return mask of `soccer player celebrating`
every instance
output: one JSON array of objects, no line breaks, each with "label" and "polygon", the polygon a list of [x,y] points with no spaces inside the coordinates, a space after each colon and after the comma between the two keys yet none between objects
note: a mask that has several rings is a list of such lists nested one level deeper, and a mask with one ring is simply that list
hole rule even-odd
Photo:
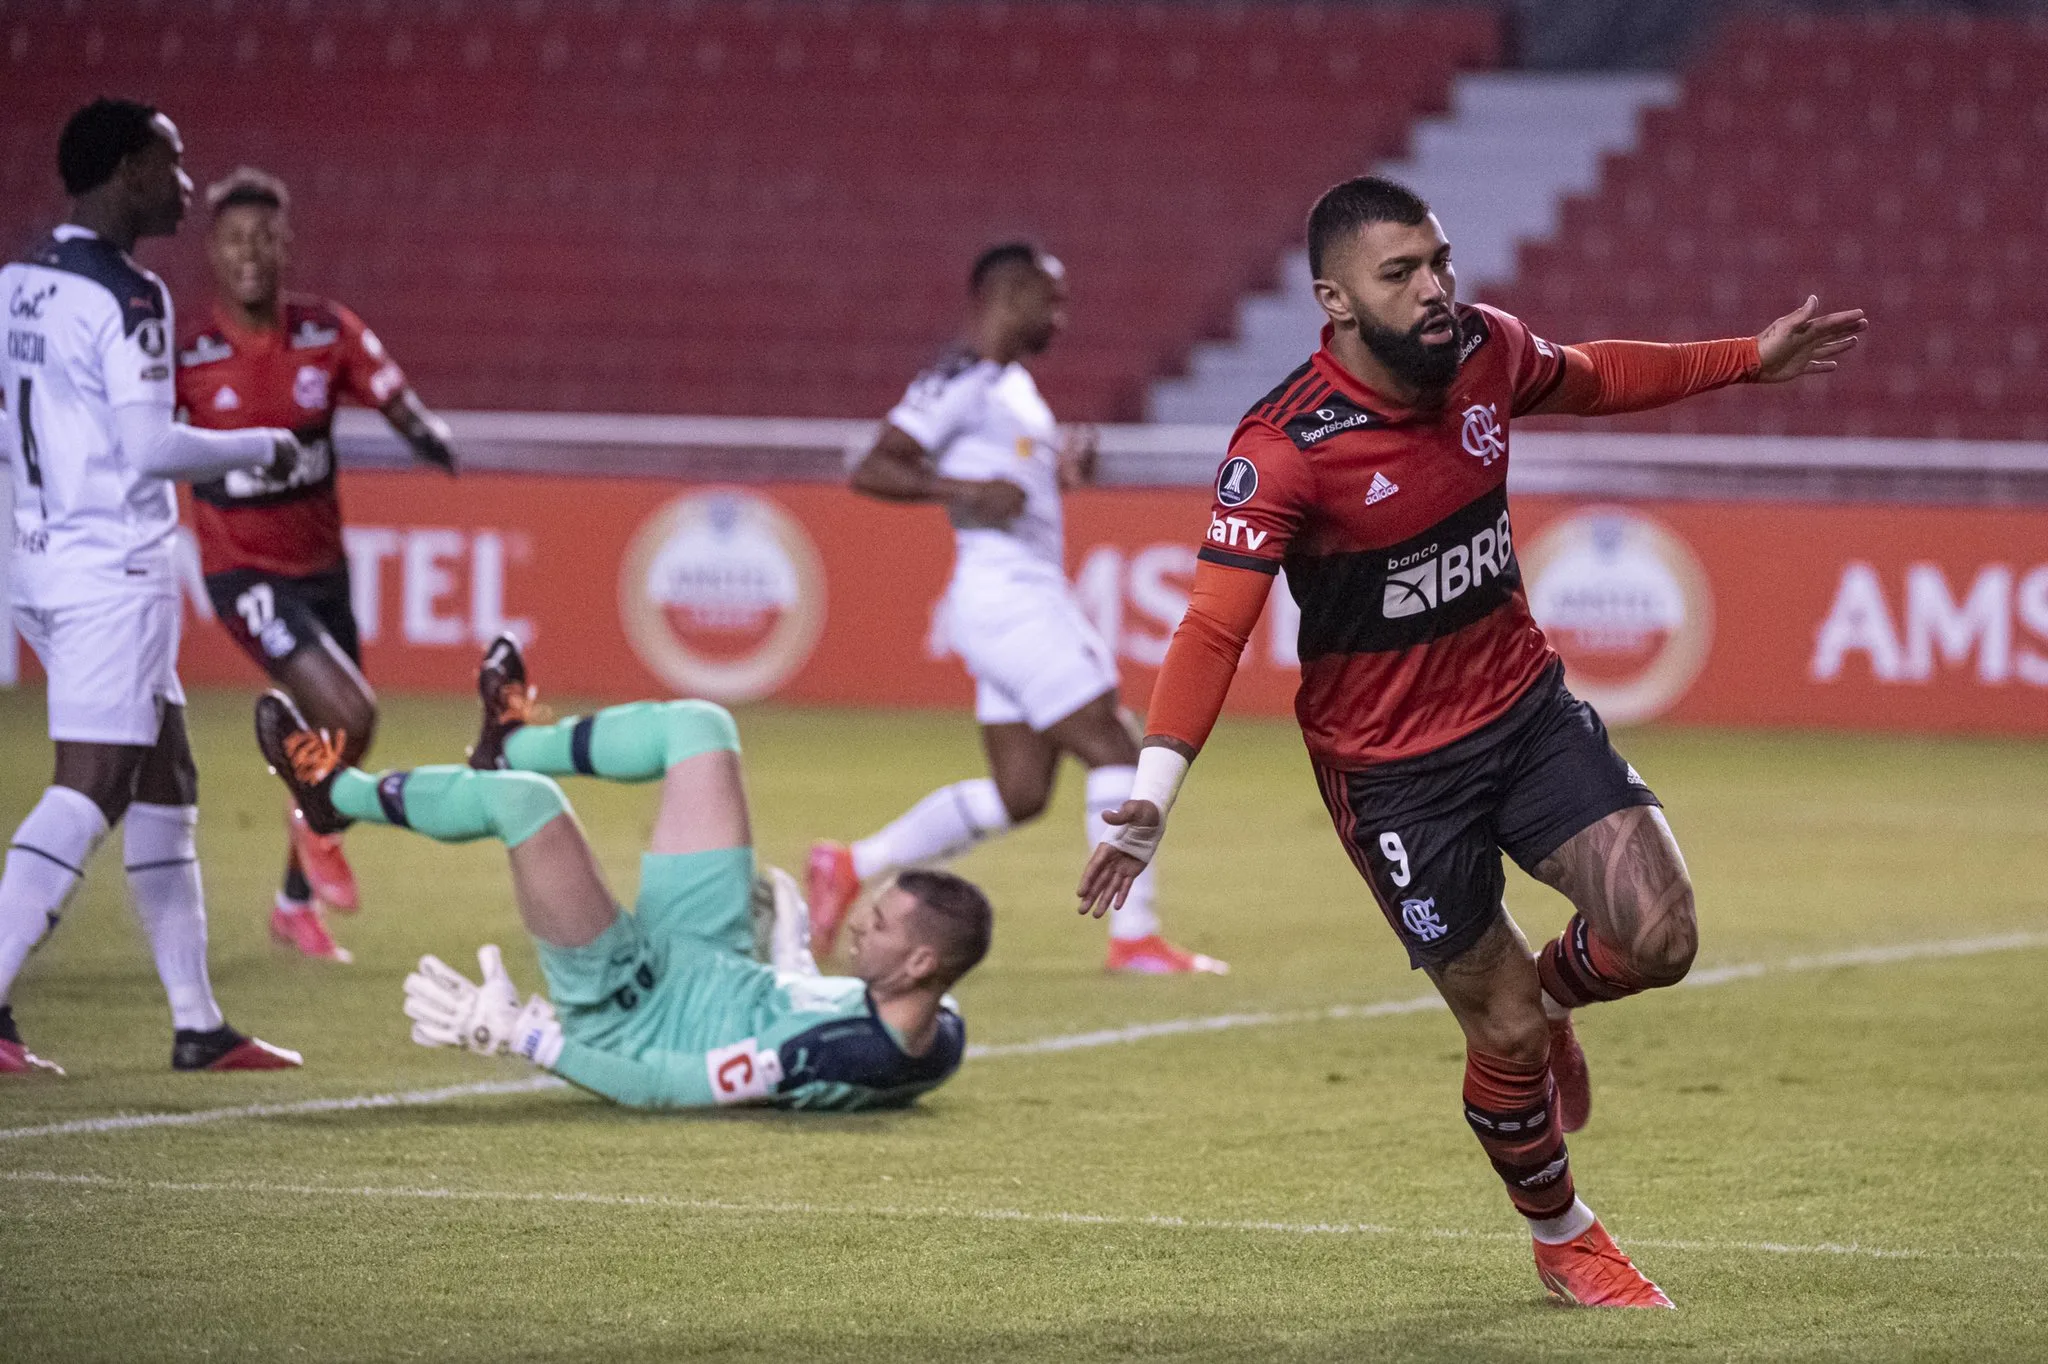
[{"label": "soccer player celebrating", "polygon": [[[1569,1010],[1678,982],[1696,952],[1693,895],[1684,862],[1655,796],[1611,746],[1600,718],[1565,688],[1561,663],[1530,614],[1514,549],[1505,494],[1511,418],[1540,412],[1597,415],[1651,408],[1733,383],[1786,381],[1831,370],[1867,325],[1860,310],[1819,315],[1814,298],[1755,337],[1664,346],[1615,340],[1553,346],[1498,309],[1457,304],[1448,241],[1425,203],[1405,188],[1375,177],[1340,183],[1316,204],[1307,225],[1315,291],[1328,317],[1322,348],[1242,419],[1221,469],[1189,610],[1171,645],[1154,695],[1132,800],[1105,818],[1114,831],[1089,861],[1079,888],[1083,913],[1114,907],[1151,859],[1187,769],[1210,732],[1274,575],[1282,569],[1301,608],[1299,718],[1338,835],[1409,954],[1449,1003],[1467,1038],[1464,1115],[1532,1230],[1539,1278],[1560,1301],[1595,1306],[1670,1307],[1577,1198],[1563,1135],[1587,1121],[1591,1092]],[[1562,934],[1534,954],[1504,908],[1500,851],[1570,899],[1576,911]]]},{"label": "soccer player celebrating", "polygon": [[171,547],[178,522],[172,479],[290,476],[303,452],[288,429],[260,428],[228,434],[196,431],[173,422],[172,305],[162,282],[128,255],[139,238],[174,234],[193,187],[180,166],[182,142],[172,121],[146,104],[102,98],[72,116],[59,139],[59,170],[73,201],[68,220],[26,258],[0,269],[0,293],[8,297],[7,348],[0,366],[14,505],[13,620],[47,671],[49,733],[56,747],[54,780],[13,835],[0,880],[0,1074],[59,1070],[25,1048],[6,1000],[27,954],[57,922],[98,842],[124,817],[127,882],[171,1004],[175,1069],[266,1069],[299,1065],[300,1056],[244,1036],[224,1023],[207,971],[205,911],[195,843],[197,781],[176,668],[181,609]]},{"label": "soccer player celebrating", "polygon": [[[343,395],[380,410],[421,460],[453,472],[446,424],[427,411],[375,335],[341,305],[282,289],[290,242],[287,189],[276,177],[244,166],[209,187],[205,198],[212,218],[207,250],[220,294],[209,317],[180,336],[177,387],[179,403],[191,424],[220,431],[279,425],[296,431],[310,454],[285,478],[240,471],[194,485],[194,519],[209,596],[231,636],[294,700],[316,725],[335,734],[347,762],[358,762],[370,747],[376,719],[375,697],[362,673],[330,437],[335,409]],[[272,936],[307,956],[346,962],[351,956],[333,941],[319,905],[355,910],[359,893],[338,839],[318,835],[290,816],[286,871],[269,920]]]},{"label": "soccer player celebrating", "polygon": [[[1022,360],[1043,353],[1065,325],[1067,290],[1062,263],[1030,244],[1010,243],[985,251],[972,266],[967,340],[914,382],[851,477],[854,490],[885,501],[944,505],[956,530],[955,568],[941,611],[948,638],[977,682],[976,706],[991,776],[943,786],[879,832],[848,846],[824,841],[812,847],[807,885],[820,945],[827,949],[863,882],[903,867],[951,858],[1040,814],[1048,803],[1062,754],[1072,754],[1086,766],[1086,831],[1092,845],[1107,834],[1100,817],[1130,796],[1137,742],[1118,705],[1115,654],[1082,612],[1065,577],[1061,493],[1092,480],[1095,454],[1092,432],[1061,432]],[[1108,970],[1138,973],[1225,972],[1226,964],[1177,947],[1161,936],[1149,868],[1136,881],[1111,924]]]},{"label": "soccer player celebrating", "polygon": [[[661,1109],[739,1103],[838,1111],[905,1105],[953,1075],[965,1053],[964,1024],[947,990],[984,957],[993,915],[981,891],[946,872],[907,871],[853,925],[852,977],[821,977],[810,955],[807,913],[787,876],[771,896],[759,896],[737,732],[730,713],[705,700],[642,702],[545,725],[531,720],[533,695],[516,642],[503,636],[486,653],[479,680],[485,719],[468,766],[423,767],[373,776],[342,764],[337,746],[307,725],[285,695],[273,691],[257,702],[258,744],[315,830],[335,833],[352,818],[400,826],[445,843],[496,837],[507,846],[519,916],[536,943],[551,996],[520,1001],[493,945],[480,950],[481,986],[429,956],[406,982],[406,1010],[418,1043],[517,1054],[619,1104]],[[554,775],[663,784],[633,913],[620,911]],[[758,901],[774,903],[757,926]]]}]

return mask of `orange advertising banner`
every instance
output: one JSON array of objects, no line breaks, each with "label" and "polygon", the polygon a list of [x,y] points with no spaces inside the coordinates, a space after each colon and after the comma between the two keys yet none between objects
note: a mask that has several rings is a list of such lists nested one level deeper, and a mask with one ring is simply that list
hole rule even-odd
[{"label": "orange advertising banner", "polygon": [[[468,690],[479,644],[506,627],[531,640],[539,673],[554,693],[612,698],[695,693],[737,703],[772,695],[789,701],[968,708],[973,690],[933,622],[950,566],[950,533],[937,510],[880,505],[826,484],[682,485],[651,480],[472,474],[455,481],[408,473],[359,473],[346,479],[347,542],[368,675],[387,690]],[[1534,610],[1566,657],[1572,684],[1617,724],[1644,721],[2048,734],[2048,510],[1731,502],[1594,502],[1530,495],[1513,502],[1515,542]],[[1069,499],[1069,569],[1079,601],[1120,655],[1128,701],[1141,708],[1181,612],[1209,512],[1205,490],[1093,489]],[[1276,591],[1231,696],[1240,712],[1287,713],[1295,682],[1293,603]],[[193,563],[183,670],[188,683],[257,685],[259,674],[210,619]]]}]

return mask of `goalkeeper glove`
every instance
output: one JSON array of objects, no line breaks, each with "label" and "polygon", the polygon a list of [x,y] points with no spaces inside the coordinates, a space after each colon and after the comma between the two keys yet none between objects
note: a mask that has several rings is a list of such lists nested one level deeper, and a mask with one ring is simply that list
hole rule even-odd
[{"label": "goalkeeper glove", "polygon": [[479,986],[431,954],[421,959],[417,970],[405,979],[405,1012],[413,1021],[412,1038],[418,1045],[461,1047],[481,1055],[514,1054],[549,1068],[560,1055],[564,1037],[550,1002],[538,993],[523,1003],[503,964],[499,947],[487,944],[477,952],[483,980]]}]

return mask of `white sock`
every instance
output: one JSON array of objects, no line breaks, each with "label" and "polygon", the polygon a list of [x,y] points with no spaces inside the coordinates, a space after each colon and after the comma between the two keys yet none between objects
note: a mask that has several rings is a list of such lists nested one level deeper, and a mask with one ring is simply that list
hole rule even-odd
[{"label": "white sock", "polygon": [[0,1004],[6,1003],[12,984],[30,951],[56,924],[64,906],[79,883],[85,865],[109,828],[103,814],[90,797],[70,788],[51,785],[14,833],[0,878]]},{"label": "white sock", "polygon": [[1547,991],[1540,991],[1540,1002],[1546,1020],[1553,1022],[1569,1018],[1571,1013],[1570,1009],[1554,1000]]},{"label": "white sock", "polygon": [[1563,1244],[1575,1239],[1592,1226],[1596,1219],[1592,1210],[1581,1200],[1575,1198],[1571,1207],[1557,1217],[1548,1219],[1527,1219],[1535,1240],[1552,1245]]},{"label": "white sock", "polygon": [[862,880],[907,866],[946,860],[963,854],[979,843],[1009,830],[1013,825],[994,782],[984,777],[962,781],[930,793],[906,813],[870,837],[852,844],[853,869]]},{"label": "white sock", "polygon": [[169,998],[174,1028],[207,1031],[220,1027],[224,1019],[213,995],[207,970],[207,928],[194,833],[198,813],[195,806],[168,806],[137,802],[131,805],[125,817],[124,857],[132,902],[152,948],[159,974]]},{"label": "white sock", "polygon": [[[1128,765],[1099,767],[1089,770],[1086,783],[1086,831],[1089,853],[1109,836],[1110,826],[1101,818],[1104,813],[1115,809],[1130,798],[1137,769]],[[1155,907],[1156,864],[1147,867],[1134,882],[1123,906],[1108,915],[1110,937],[1121,940],[1135,940],[1157,935],[1160,926]]]}]

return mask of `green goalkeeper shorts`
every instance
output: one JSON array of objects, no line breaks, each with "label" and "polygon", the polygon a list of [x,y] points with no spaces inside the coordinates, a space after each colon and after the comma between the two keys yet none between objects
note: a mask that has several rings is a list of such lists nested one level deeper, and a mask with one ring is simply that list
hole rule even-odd
[{"label": "green goalkeeper shorts", "polygon": [[632,913],[622,913],[593,943],[573,948],[537,943],[540,964],[567,1037],[632,1058],[650,1049],[681,1051],[708,1049],[748,1034],[762,994],[774,980],[752,960],[751,902],[756,859],[751,847],[695,853],[642,855],[640,887]]}]

